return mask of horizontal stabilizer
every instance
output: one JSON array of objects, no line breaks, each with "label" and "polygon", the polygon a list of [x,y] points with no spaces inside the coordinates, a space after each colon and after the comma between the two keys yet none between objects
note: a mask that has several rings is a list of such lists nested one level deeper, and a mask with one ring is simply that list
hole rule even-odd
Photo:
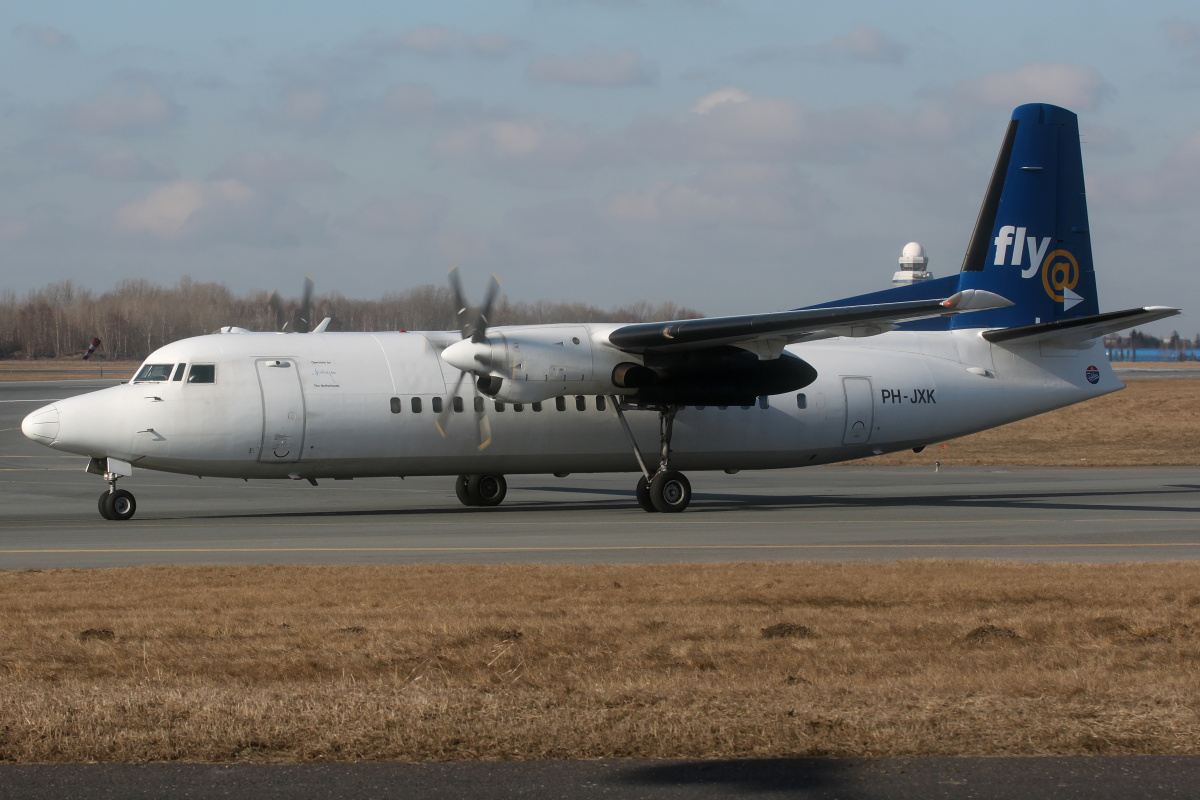
[{"label": "horizontal stabilizer", "polygon": [[1179,314],[1179,309],[1160,306],[1151,306],[1009,328],[990,330],[982,334],[985,339],[993,343],[1024,342],[1034,341],[1059,343],[1063,345],[1081,343],[1112,333]]},{"label": "horizontal stabilizer", "polygon": [[692,350],[731,344],[743,346],[756,342],[773,342],[786,343],[827,336],[869,336],[891,330],[896,323],[921,318],[1000,308],[1012,305],[1010,301],[992,292],[976,289],[960,291],[947,298],[919,300],[893,303],[815,308],[761,314],[627,325],[612,331],[608,340],[616,347],[627,352]]}]

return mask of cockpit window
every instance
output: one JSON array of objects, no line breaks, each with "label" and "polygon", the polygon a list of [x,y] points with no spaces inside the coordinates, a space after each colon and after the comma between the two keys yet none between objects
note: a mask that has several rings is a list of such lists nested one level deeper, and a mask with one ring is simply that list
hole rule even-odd
[{"label": "cockpit window", "polygon": [[172,380],[173,382],[182,381],[187,364],[181,363],[176,366]]},{"label": "cockpit window", "polygon": [[174,364],[145,364],[134,379],[134,382],[165,381],[169,380]]},{"label": "cockpit window", "polygon": [[193,364],[188,375],[187,382],[191,384],[202,383],[210,384],[215,383],[215,365],[209,364]]}]

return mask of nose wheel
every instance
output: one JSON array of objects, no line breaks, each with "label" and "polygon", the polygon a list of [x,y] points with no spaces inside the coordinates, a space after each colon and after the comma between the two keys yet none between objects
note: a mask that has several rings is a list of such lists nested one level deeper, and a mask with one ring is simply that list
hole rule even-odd
[{"label": "nose wheel", "polygon": [[108,520],[126,520],[132,518],[136,511],[136,502],[132,493],[126,490],[119,490],[113,489],[103,493],[98,500],[98,510],[102,517]]}]

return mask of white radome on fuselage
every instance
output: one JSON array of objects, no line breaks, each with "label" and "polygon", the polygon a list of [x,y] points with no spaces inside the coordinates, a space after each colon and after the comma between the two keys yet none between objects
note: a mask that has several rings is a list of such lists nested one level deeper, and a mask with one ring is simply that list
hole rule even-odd
[{"label": "white radome on fuselage", "polygon": [[[553,326],[579,332],[596,366],[589,375],[557,375],[526,390],[545,397],[540,406],[484,400],[493,440],[480,451],[470,381],[461,382],[462,412],[450,412],[445,438],[439,433],[433,399],[445,403],[461,372],[441,359],[439,352],[460,339],[456,332],[315,333],[309,334],[224,333],[181,340],[154,351],[145,364],[213,364],[214,382],[138,381],[54,403],[59,423],[50,447],[96,458],[120,459],[141,468],[205,476],[306,479],[487,473],[637,472],[638,464],[607,396],[600,411],[596,396],[624,393],[606,381],[615,362],[638,360],[602,344],[612,325]],[[1109,367],[1100,342],[1049,353],[1038,343],[1005,346],[987,342],[976,329],[939,332],[891,332],[862,339],[834,338],[787,347],[817,370],[817,381],[796,392],[771,396],[753,407],[683,407],[676,416],[671,465],[680,470],[766,469],[822,464],[928,445],[1122,389]],[[647,462],[658,461],[659,414],[629,409],[627,417]],[[1091,366],[1100,372],[1095,385],[1084,377]]]}]

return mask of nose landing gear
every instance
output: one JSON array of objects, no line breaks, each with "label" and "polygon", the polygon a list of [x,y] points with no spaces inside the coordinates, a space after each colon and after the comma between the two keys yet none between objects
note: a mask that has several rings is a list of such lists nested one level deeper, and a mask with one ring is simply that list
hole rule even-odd
[{"label": "nose landing gear", "polygon": [[660,462],[656,472],[651,473],[641,454],[617,397],[610,396],[611,403],[633,448],[634,454],[643,473],[636,486],[635,493],[639,507],[648,512],[674,513],[683,511],[690,503],[692,493],[690,482],[682,473],[669,468],[670,446],[673,430],[673,422],[678,408],[672,405],[658,408],[660,425]]},{"label": "nose landing gear", "polygon": [[102,475],[104,480],[109,484],[109,489],[98,498],[98,511],[103,518],[109,520],[126,520],[132,518],[136,511],[136,502],[132,493],[125,490],[118,490],[116,486],[119,478],[132,475],[132,469],[129,463],[113,458],[104,459],[92,458],[87,468],[87,472]]}]

